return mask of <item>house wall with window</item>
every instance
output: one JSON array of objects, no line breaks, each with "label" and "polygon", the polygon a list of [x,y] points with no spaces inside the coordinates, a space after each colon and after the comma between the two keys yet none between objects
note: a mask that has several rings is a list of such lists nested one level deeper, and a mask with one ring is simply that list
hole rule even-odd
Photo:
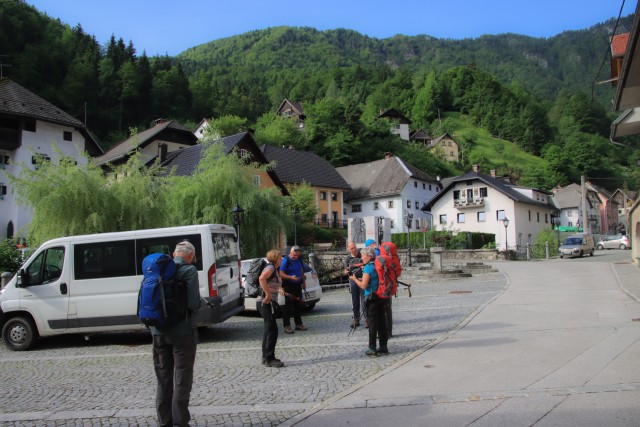
[{"label": "house wall with window", "polygon": [[316,204],[317,212],[315,222],[318,225],[326,227],[345,227],[345,223],[346,217],[343,213],[344,206],[343,199],[343,190],[333,188],[312,186],[316,195]]},{"label": "house wall with window", "polygon": [[350,218],[360,217],[381,216],[390,219],[390,230],[392,234],[399,233],[406,233],[407,229],[405,222],[406,213],[409,213],[413,215],[411,230],[417,231],[424,227],[431,228],[433,224],[431,213],[422,211],[422,207],[436,195],[440,190],[439,184],[432,182],[426,182],[412,177],[405,185],[400,194],[382,197],[358,200],[352,200],[347,206],[347,211]]},{"label": "house wall with window", "polygon": [[[33,162],[33,154],[39,154],[53,162],[59,162],[62,156],[74,159],[80,166],[87,163],[86,158],[82,155],[85,145],[85,140],[82,134],[72,127],[38,120],[34,120],[32,125],[28,126],[28,130],[20,130],[21,146],[14,150],[0,150],[0,209],[0,237],[7,237],[7,227],[10,221],[12,223],[15,236],[23,237],[27,234],[25,228],[31,221],[33,215],[31,209],[18,203],[16,195],[8,181],[8,175],[19,176],[24,165],[30,169],[34,170],[36,166]],[[58,152],[53,148],[57,147]]]},{"label": "house wall with window", "polygon": [[[434,228],[440,230],[479,232],[495,234],[496,247],[504,251],[506,243],[512,250],[516,245],[522,246],[528,243],[534,243],[538,233],[544,229],[551,229],[551,215],[553,211],[551,206],[547,207],[533,203],[518,202],[505,194],[481,181],[472,182],[458,182],[436,201],[431,210],[434,222]],[[505,229],[503,221],[505,217],[509,220],[509,226]]]}]

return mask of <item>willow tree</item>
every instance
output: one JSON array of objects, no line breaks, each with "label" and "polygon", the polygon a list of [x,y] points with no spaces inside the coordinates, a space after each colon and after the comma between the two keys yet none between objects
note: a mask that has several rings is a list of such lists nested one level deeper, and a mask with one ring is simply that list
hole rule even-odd
[{"label": "willow tree", "polygon": [[169,224],[180,225],[214,223],[233,224],[233,217],[231,211],[237,203],[245,210],[240,228],[241,246],[243,258],[262,256],[270,249],[279,247],[279,243],[286,224],[289,220],[284,211],[284,200],[275,188],[261,190],[252,184],[250,178],[255,172],[255,168],[264,169],[256,164],[248,164],[234,152],[230,154],[224,154],[220,143],[206,143],[203,148],[203,155],[194,173],[189,176],[172,176],[168,178],[167,211]]},{"label": "willow tree", "polygon": [[133,155],[126,164],[115,167],[112,175],[106,178],[101,168],[95,165],[87,158],[79,164],[56,149],[53,161],[49,161],[36,155],[37,162],[35,170],[24,165],[18,176],[9,177],[20,202],[32,210],[33,216],[26,235],[30,246],[35,246],[52,238],[64,236],[139,229],[167,225],[167,220],[164,196],[167,183],[160,173],[161,169],[156,166],[149,168],[143,166],[137,153]]},{"label": "willow tree", "polygon": [[35,170],[24,165],[18,176],[9,176],[9,180],[17,195],[19,202],[32,210],[33,215],[27,234],[29,245],[35,246],[49,239],[62,236],[101,232],[115,228],[116,223],[113,209],[116,205],[113,195],[109,192],[101,169],[87,161],[87,165],[77,165],[74,160],[63,156],[58,151],[59,161],[48,161],[36,155],[37,162]]}]

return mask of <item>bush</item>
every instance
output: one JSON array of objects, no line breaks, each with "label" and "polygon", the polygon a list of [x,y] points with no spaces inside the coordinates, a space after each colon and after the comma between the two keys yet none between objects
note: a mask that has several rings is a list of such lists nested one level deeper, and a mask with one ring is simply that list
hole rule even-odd
[{"label": "bush", "polygon": [[21,264],[21,255],[20,251],[16,247],[16,242],[10,239],[3,239],[0,243],[0,272],[10,272],[14,273],[18,270]]},{"label": "bush", "polygon": [[[435,230],[426,231],[424,237],[422,232],[410,232],[411,248],[416,249],[435,247],[442,247],[446,249],[478,249],[495,248],[495,235],[486,233],[459,232],[455,235],[449,231]],[[403,249],[407,247],[407,233],[397,233],[392,235],[392,242],[396,244],[398,248]]]}]

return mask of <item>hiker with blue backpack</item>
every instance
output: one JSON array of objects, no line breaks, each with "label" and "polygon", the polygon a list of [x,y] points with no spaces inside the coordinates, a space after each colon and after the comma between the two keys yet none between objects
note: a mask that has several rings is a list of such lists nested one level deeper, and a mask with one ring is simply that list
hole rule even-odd
[{"label": "hiker with blue backpack", "polygon": [[[364,264],[362,278],[359,278],[351,272],[349,279],[354,281],[364,292],[367,309],[367,318],[369,326],[369,344],[365,354],[369,356],[387,355],[389,352],[387,346],[388,337],[385,311],[388,300],[379,297],[376,292],[384,278],[380,278],[375,265],[376,254],[375,249],[371,246],[361,249],[361,259]],[[376,348],[376,341],[380,343]]]},{"label": "hiker with blue backpack", "polygon": [[[193,380],[193,372],[198,338],[195,320],[190,314],[197,311],[200,306],[200,299],[198,275],[197,268],[191,264],[195,262],[196,254],[195,247],[188,241],[178,243],[173,254],[175,265],[175,272],[172,280],[184,287],[184,295],[182,304],[186,304],[186,309],[177,321],[169,321],[167,326],[151,326],[151,331],[153,338],[153,355],[154,367],[157,379],[156,409],[160,426],[189,426],[190,414],[188,407]],[[160,277],[165,272],[161,269]],[[143,270],[146,265],[143,260]],[[174,295],[177,301],[179,296]]]}]

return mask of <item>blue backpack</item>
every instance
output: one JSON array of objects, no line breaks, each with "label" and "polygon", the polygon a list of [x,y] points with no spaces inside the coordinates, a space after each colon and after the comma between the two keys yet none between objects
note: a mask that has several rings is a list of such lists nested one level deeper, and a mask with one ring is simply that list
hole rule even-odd
[{"label": "blue backpack", "polygon": [[145,257],[142,262],[143,280],[140,288],[138,302],[138,316],[140,320],[146,327],[169,328],[174,326],[188,317],[187,302],[187,291],[185,282],[177,280],[176,272],[180,268],[168,254],[154,253]]}]

